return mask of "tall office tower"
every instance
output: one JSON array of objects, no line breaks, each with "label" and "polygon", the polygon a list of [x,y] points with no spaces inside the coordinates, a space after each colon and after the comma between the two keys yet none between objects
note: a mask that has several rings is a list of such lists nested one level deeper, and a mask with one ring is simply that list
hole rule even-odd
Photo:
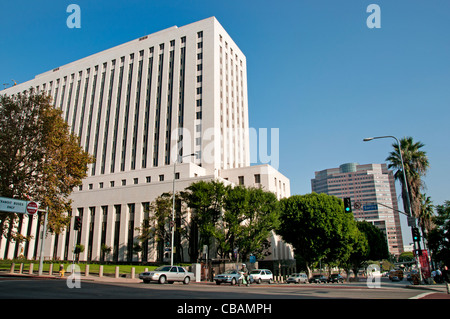
[{"label": "tall office tower", "polygon": [[333,168],[315,172],[315,178],[311,180],[312,191],[318,193],[324,193],[329,195],[333,195],[342,199],[346,197],[351,198],[354,217],[358,220],[364,220],[371,223],[385,232],[388,243],[390,254],[398,255],[403,252],[403,243],[397,199],[394,181],[393,172],[387,169],[386,164],[372,164],[360,165],[356,163],[348,163],[342,165],[338,168]]},{"label": "tall office tower", "polygon": [[[165,192],[172,192],[174,179],[177,191],[183,190],[195,181],[215,179],[227,183],[262,187],[277,194],[278,198],[290,195],[289,179],[267,164],[250,166],[250,157],[246,57],[215,18],[211,17],[182,27],[173,27],[151,34],[43,73],[31,80],[0,92],[6,94],[13,94],[33,87],[52,96],[54,105],[61,110],[71,130],[79,136],[81,146],[97,159],[89,166],[88,175],[81,187],[72,193],[72,216],[82,216],[82,231],[77,235],[73,230],[73,223],[67,232],[46,242],[45,255],[52,258],[71,259],[74,242],[82,244],[86,247],[79,260],[97,260],[106,258],[102,253],[102,244],[112,248],[111,261],[156,260],[155,247],[146,247],[141,254],[134,254],[132,246],[138,235],[136,229],[148,215],[146,208],[155,198]],[[26,246],[24,257],[36,258],[36,237]],[[3,240],[0,246],[0,257],[13,258],[18,250],[6,248]],[[35,219],[29,229],[37,229]],[[24,222],[21,226],[25,232],[28,226]]]}]

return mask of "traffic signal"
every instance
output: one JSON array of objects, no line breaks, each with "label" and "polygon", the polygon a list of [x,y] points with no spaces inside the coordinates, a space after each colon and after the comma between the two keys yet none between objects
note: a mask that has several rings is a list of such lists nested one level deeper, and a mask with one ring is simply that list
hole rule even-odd
[{"label": "traffic signal", "polygon": [[344,204],[345,212],[352,212],[351,198],[347,197],[342,200],[344,200]]},{"label": "traffic signal", "polygon": [[82,220],[80,216],[76,216],[75,219],[74,230],[79,230],[77,231],[81,230],[82,222]]},{"label": "traffic signal", "polygon": [[420,233],[418,228],[417,227],[413,227],[412,229],[412,233],[413,241],[415,242],[419,242],[420,240]]}]

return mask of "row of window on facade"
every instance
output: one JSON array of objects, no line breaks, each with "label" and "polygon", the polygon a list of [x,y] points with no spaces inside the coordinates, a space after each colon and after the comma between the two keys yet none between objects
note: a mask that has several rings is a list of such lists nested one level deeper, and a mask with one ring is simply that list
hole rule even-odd
[{"label": "row of window on facade", "polygon": [[[162,182],[166,179],[164,174],[160,174],[159,176],[158,174],[158,181]],[[139,177],[138,179],[137,177],[132,179],[132,184],[130,185],[135,185],[139,184]],[[126,186],[127,184],[127,179],[121,179],[120,181],[120,185],[122,186]],[[98,188],[102,190],[105,186],[105,182],[99,182],[98,184]],[[145,179],[146,183],[151,183],[152,181],[152,177],[150,176],[146,176]],[[116,181],[110,181],[109,183],[109,187],[112,188],[116,186]],[[94,184],[89,182],[88,187],[89,191],[90,190],[94,189]],[[180,179],[180,173],[176,171],[175,175],[175,179]],[[80,185],[78,188],[79,192],[83,190],[83,185]]]},{"label": "row of window on facade", "polygon": [[[66,115],[66,121],[68,121],[71,96],[72,88],[74,81],[75,72],[70,78],[71,79],[70,84],[69,97],[67,102]],[[129,97],[131,92],[129,91],[131,80],[130,81],[134,57],[134,52],[130,56],[130,65],[129,82],[127,94],[127,103],[128,105]],[[99,65],[95,66],[94,79],[93,83],[94,87],[91,94],[91,113],[92,111],[92,102],[94,98],[94,94],[96,93],[95,87],[97,76],[98,66]],[[60,99],[61,101],[59,107],[63,110],[63,105],[67,76],[64,76],[64,84],[61,91],[62,91]],[[78,96],[80,89],[80,84],[83,71],[79,71],[78,87],[76,91],[77,93],[74,112],[76,112],[76,108],[77,104]],[[89,67],[86,72],[87,72],[86,81],[84,92],[84,102],[86,99],[86,95],[89,82],[89,77],[91,69]],[[56,79],[56,86],[54,94],[54,104],[57,105],[58,93],[60,79]],[[103,68],[101,88],[100,92],[102,93],[104,89],[105,76],[105,72],[107,63],[103,63]],[[144,54],[144,49],[139,52],[140,61],[139,68],[139,75],[138,82],[140,82],[141,71],[142,63],[142,58]],[[148,50],[150,50],[150,56],[149,74],[151,74],[151,69],[150,67],[153,62],[153,58],[154,48],[152,47]],[[88,131],[84,148],[88,151],[90,139],[90,131]],[[114,160],[116,151],[111,154],[113,158],[111,166],[111,172],[114,172],[115,161]],[[78,133],[81,141],[81,136],[83,132],[83,120],[79,127]],[[74,131],[75,125],[76,114],[74,113],[72,124],[72,131]],[[120,58],[121,66],[121,72],[123,69],[123,65],[125,62],[125,58],[124,56]],[[111,73],[114,74],[115,65],[116,60],[112,60],[112,66]],[[112,74],[110,83],[109,94],[111,95],[113,79],[113,75]],[[101,174],[105,173],[104,170],[104,162],[105,158],[103,155],[102,160],[102,165]],[[203,32],[201,31],[197,33],[197,38],[202,39],[203,37]],[[53,81],[50,81],[49,85],[50,87],[48,93],[51,94]],[[123,160],[122,161],[120,167],[122,171],[125,169],[125,164]],[[203,58],[201,51],[197,56],[197,59],[200,60]],[[170,43],[172,49],[175,45],[175,40],[171,40]],[[93,165],[91,174],[95,176],[95,165]],[[160,48],[162,55],[164,48],[164,44],[160,44]],[[186,37],[182,37],[180,42],[185,43],[186,41]],[[197,113],[197,118],[201,120],[201,112]],[[97,142],[95,140],[95,147],[94,154],[96,155]],[[153,160],[155,166],[157,166],[157,160],[155,157]],[[132,170],[135,166],[135,160],[132,160]],[[202,48],[203,44],[202,42],[199,42],[198,47]],[[108,107],[111,101],[111,96],[108,97]],[[143,167],[145,168],[146,164],[146,160],[143,160]],[[148,37],[142,37],[142,38],[138,40],[145,40]],[[43,84],[43,89],[45,92],[46,84]],[[119,85],[120,85],[119,91],[121,91],[121,80]],[[158,67],[161,68],[162,64],[161,62]],[[140,96],[139,92],[136,92],[137,96]],[[133,149],[135,149],[137,145],[133,145]],[[202,81],[201,75],[198,80]],[[182,60],[184,59],[184,55],[181,56]],[[59,71],[58,67],[54,72]],[[99,136],[98,131],[95,136]],[[97,123],[97,129],[100,127]],[[138,139],[134,138],[132,139],[135,141]],[[91,114],[88,119],[92,118]],[[185,70],[180,70],[181,73]],[[148,147],[144,146],[145,150]],[[124,154],[123,149],[121,154]],[[120,77],[122,79],[122,73]],[[134,133],[137,130],[133,130]],[[169,86],[172,84],[170,82]],[[138,89],[140,86],[138,84]],[[39,86],[37,88],[39,91]],[[147,141],[149,139],[144,139]],[[184,47],[181,49],[184,50]],[[137,125],[135,122],[135,126]],[[201,69],[201,63],[200,66]],[[148,95],[147,98],[148,101]]]}]

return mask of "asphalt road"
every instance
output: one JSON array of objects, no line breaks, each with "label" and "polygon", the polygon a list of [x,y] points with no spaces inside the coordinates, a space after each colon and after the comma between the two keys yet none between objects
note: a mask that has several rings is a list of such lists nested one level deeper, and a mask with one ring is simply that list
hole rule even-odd
[{"label": "asphalt road", "polygon": [[[240,316],[247,318],[273,317],[278,319],[282,316],[292,316],[293,312],[310,314],[311,309],[316,313],[334,315],[341,312],[357,314],[384,313],[404,315],[409,312],[413,315],[419,305],[409,298],[423,299],[439,295],[448,298],[450,295],[440,294],[435,290],[405,288],[408,282],[398,283],[383,282],[380,288],[369,289],[364,283],[340,284],[306,284],[299,285],[275,284],[251,285],[250,287],[196,283],[185,285],[179,283],[160,285],[155,283],[145,284],[139,281],[118,282],[110,281],[102,282],[87,280],[80,280],[78,288],[69,288],[67,279],[58,279],[27,277],[0,277],[0,308],[5,309],[13,309],[23,317],[44,313],[69,315],[73,314],[78,316],[91,318],[95,316],[125,316],[129,313],[135,317],[140,314],[146,317],[156,315],[163,318],[205,317],[214,318],[226,318]],[[425,305],[420,300],[420,306]]]},{"label": "asphalt road", "polygon": [[259,299],[355,299],[408,299],[429,294],[431,290],[421,289],[405,289],[405,283],[382,283],[381,287],[369,289],[364,283],[346,284],[311,284],[291,285],[282,284],[239,286],[190,283],[188,286],[180,283],[161,285],[155,283],[145,284],[141,282],[118,283],[114,282],[98,282],[81,280],[78,287],[70,288],[67,279],[46,279],[25,277],[0,278],[0,299],[129,299]]}]

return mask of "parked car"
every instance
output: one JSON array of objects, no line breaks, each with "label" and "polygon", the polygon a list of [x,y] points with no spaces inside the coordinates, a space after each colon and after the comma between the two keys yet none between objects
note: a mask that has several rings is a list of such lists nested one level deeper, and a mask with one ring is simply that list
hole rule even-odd
[{"label": "parked car", "polygon": [[162,284],[167,283],[172,283],[176,281],[182,282],[185,284],[189,284],[190,280],[194,279],[195,275],[191,272],[187,271],[184,267],[176,266],[161,266],[152,271],[140,273],[139,275],[139,279],[143,280],[144,283],[148,283],[152,281],[156,281]]},{"label": "parked car", "polygon": [[293,274],[292,274],[288,277],[286,282],[289,283],[308,283],[308,278],[306,274],[304,273],[295,273]]},{"label": "parked car", "polygon": [[238,271],[234,269],[230,269],[221,274],[215,275],[213,279],[216,283],[218,285],[220,285],[222,283],[229,283],[232,285],[233,285],[237,284],[242,274]]},{"label": "parked car", "polygon": [[255,269],[250,272],[250,275],[252,279],[252,280],[259,284],[260,284],[265,281],[265,282],[272,283],[273,281],[273,275],[271,271],[267,269]]},{"label": "parked car", "polygon": [[312,283],[327,283],[327,278],[325,276],[321,275],[315,275],[309,279],[309,282]]},{"label": "parked car", "polygon": [[342,283],[344,282],[344,278],[339,274],[333,274],[328,278],[328,282],[331,283]]},{"label": "parked car", "polygon": [[395,270],[391,270],[389,274],[389,279],[392,281],[402,281],[403,279],[404,274],[402,270],[398,269],[393,269]]}]

